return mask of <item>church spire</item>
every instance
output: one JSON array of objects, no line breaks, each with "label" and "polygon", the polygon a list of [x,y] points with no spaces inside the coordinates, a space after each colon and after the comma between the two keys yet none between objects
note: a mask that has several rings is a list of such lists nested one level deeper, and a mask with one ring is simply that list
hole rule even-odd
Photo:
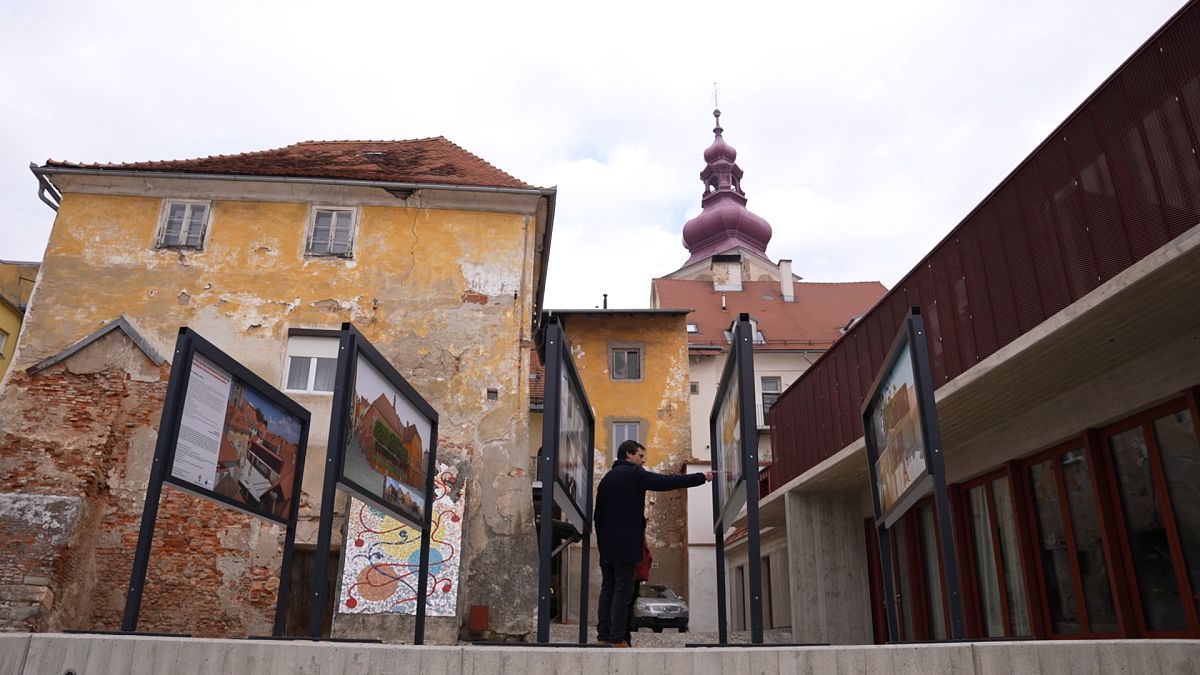
[{"label": "church spire", "polygon": [[737,246],[743,246],[765,257],[765,250],[773,232],[768,222],[744,208],[747,200],[742,188],[743,173],[736,163],[737,151],[725,142],[720,121],[721,113],[718,107],[713,113],[715,121],[713,142],[703,153],[706,166],[699,175],[705,188],[701,199],[702,213],[684,225],[683,232],[684,243],[691,255],[686,265],[706,257],[724,252]]}]

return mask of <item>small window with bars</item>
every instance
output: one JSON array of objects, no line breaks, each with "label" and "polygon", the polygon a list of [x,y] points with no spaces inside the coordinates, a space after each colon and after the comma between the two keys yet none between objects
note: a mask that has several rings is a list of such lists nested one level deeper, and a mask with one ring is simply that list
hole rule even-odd
[{"label": "small window with bars", "polygon": [[210,208],[209,202],[197,201],[166,200],[155,243],[156,248],[188,248],[201,249],[203,246]]},{"label": "small window with bars", "polygon": [[313,208],[306,248],[306,254],[313,256],[325,256],[352,257],[355,214],[354,209]]}]

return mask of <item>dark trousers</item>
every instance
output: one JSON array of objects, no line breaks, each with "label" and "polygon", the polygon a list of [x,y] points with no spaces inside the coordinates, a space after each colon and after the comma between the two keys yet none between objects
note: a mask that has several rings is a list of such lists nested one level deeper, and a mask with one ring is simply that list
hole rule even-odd
[{"label": "dark trousers", "polygon": [[639,594],[639,591],[643,582],[640,580],[636,580],[634,586],[633,592],[631,596],[628,608],[626,628],[623,639],[627,643],[632,644],[632,639],[631,634],[632,630],[635,605]]},{"label": "dark trousers", "polygon": [[606,642],[616,642],[627,640],[628,634],[629,610],[633,600],[635,564],[606,563],[601,565],[602,580],[597,613],[598,640]]}]

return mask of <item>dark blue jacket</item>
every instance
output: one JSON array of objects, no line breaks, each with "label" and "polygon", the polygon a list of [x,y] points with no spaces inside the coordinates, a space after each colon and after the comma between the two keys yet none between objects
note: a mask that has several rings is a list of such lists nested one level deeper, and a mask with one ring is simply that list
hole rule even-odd
[{"label": "dark blue jacket", "polygon": [[600,563],[637,564],[642,558],[642,544],[646,525],[644,514],[646,491],[665,491],[697,486],[705,483],[704,474],[668,475],[651,472],[626,460],[617,460],[598,486],[594,520],[599,550]]}]

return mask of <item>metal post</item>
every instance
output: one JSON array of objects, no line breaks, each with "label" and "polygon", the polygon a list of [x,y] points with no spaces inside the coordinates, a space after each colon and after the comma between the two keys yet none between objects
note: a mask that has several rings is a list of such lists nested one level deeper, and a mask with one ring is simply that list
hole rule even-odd
[{"label": "metal post", "polygon": [[[718,644],[728,644],[725,572],[724,539],[724,529],[721,525],[721,520],[719,508],[719,491],[718,482],[715,476],[712,482],[714,520],[715,526],[714,538],[715,542],[716,566],[716,588],[718,627]],[[718,464],[714,453],[711,458],[710,466],[715,468]]]},{"label": "metal post", "polygon": [[580,573],[579,626],[579,644],[588,644],[588,612],[590,581],[590,546],[594,508],[594,460],[595,438],[595,427],[594,419],[591,427],[589,439],[589,446],[592,450],[587,470],[586,499],[586,512],[584,520],[585,524],[581,542],[582,543]]},{"label": "metal post", "polygon": [[[537,643],[544,644],[549,642],[550,606],[550,576],[553,552],[553,504],[555,485],[555,470],[558,440],[560,387],[561,349],[561,330],[557,323],[550,322],[545,329],[545,353],[546,398],[543,414],[543,439],[539,462],[538,475],[541,485],[541,512],[539,532],[539,569]],[[582,614],[579,620],[584,621]]]},{"label": "metal post", "polygon": [[185,388],[190,375],[191,357],[191,340],[189,330],[181,327],[178,334],[160,422],[154,457],[148,482],[139,535],[128,588],[121,629],[124,633],[136,631],[145,581],[164,479],[173,459],[179,416],[186,394]]},{"label": "metal post", "polygon": [[753,364],[752,328],[747,314],[741,314],[735,336],[736,342],[739,384],[741,431],[741,453],[742,473],[746,493],[748,570],[749,574],[750,620],[751,642],[755,644],[763,644],[763,632],[760,534],[758,518],[759,481],[755,403],[755,376]]},{"label": "metal post", "polygon": [[933,480],[933,487],[939,530],[939,545],[947,583],[952,639],[960,640],[965,638],[964,618],[956,552],[953,539],[940,434],[922,316],[918,307],[911,307],[908,321],[909,336],[917,381],[917,392],[921,398],[920,407],[927,414],[919,415],[928,454],[928,461]]},{"label": "metal post", "polygon": [[350,356],[354,354],[352,334],[347,323],[342,326],[339,348],[339,354],[331,416],[330,434],[327,445],[325,472],[322,494],[317,543],[315,553],[315,581],[309,610],[308,637],[321,638],[324,609],[329,600],[326,596],[326,583],[334,507],[341,462],[341,454],[346,432],[346,421],[344,413],[353,401],[352,384],[355,364],[351,362]]},{"label": "metal post", "polygon": [[[419,566],[419,578],[417,586],[416,611],[414,626],[414,645],[424,645],[424,634],[428,588],[429,562],[431,542],[432,516],[434,508],[435,492],[435,476],[436,470],[435,449],[431,443],[429,450],[425,492],[426,498],[426,505],[421,536]],[[431,438],[436,438],[436,423],[431,431]]]}]

